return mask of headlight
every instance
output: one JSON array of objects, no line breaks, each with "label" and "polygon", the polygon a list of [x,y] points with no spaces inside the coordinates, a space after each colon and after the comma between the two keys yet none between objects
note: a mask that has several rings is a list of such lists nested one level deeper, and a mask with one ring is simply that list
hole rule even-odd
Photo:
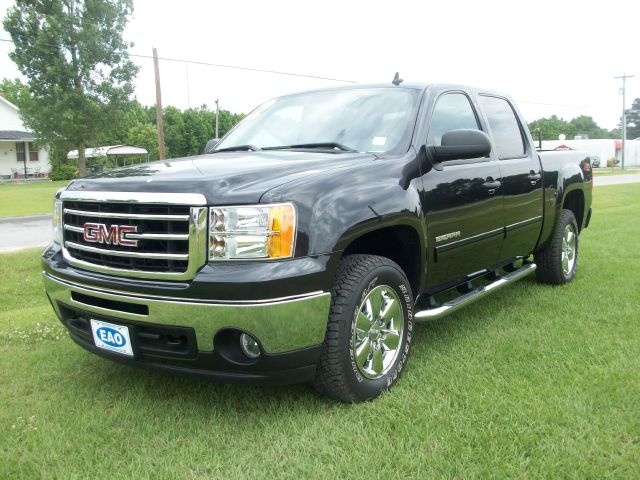
[{"label": "headlight", "polygon": [[293,253],[296,227],[296,214],[294,205],[290,203],[283,204],[224,207],[211,207],[209,213],[209,260],[267,259],[292,257]]},{"label": "headlight", "polygon": [[63,216],[62,205],[62,201],[56,197],[54,200],[54,206],[52,219],[52,223],[54,238],[53,236],[54,241],[61,245],[63,244],[63,226],[62,222]]}]

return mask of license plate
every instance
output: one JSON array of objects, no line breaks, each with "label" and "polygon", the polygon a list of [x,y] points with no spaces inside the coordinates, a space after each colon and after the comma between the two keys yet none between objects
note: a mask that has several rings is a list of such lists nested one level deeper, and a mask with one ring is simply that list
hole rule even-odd
[{"label": "license plate", "polygon": [[133,354],[128,327],[114,324],[94,319],[91,319],[91,326],[95,345],[99,348],[127,356],[133,356]]}]

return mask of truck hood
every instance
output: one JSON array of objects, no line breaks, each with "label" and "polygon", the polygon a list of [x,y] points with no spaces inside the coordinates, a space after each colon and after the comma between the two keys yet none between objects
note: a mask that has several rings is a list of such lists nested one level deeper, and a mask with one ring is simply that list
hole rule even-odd
[{"label": "truck hood", "polygon": [[207,198],[207,202],[212,205],[257,203],[266,192],[293,180],[318,174],[327,170],[334,170],[348,167],[356,163],[366,164],[374,159],[374,155],[363,153],[334,153],[287,151],[256,152],[223,152],[215,154],[154,162],[116,169],[91,177],[75,180],[69,185],[68,190],[75,191],[99,191],[201,193]]}]

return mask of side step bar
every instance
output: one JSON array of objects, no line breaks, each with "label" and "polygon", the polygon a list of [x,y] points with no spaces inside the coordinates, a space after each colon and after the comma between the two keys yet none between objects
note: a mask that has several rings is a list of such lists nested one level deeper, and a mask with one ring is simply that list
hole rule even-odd
[{"label": "side step bar", "polygon": [[463,307],[507,285],[523,278],[534,272],[537,268],[535,263],[530,263],[524,265],[518,269],[501,277],[489,284],[475,289],[443,304],[415,312],[414,317],[419,320],[422,319],[426,320],[437,319],[454,312]]}]

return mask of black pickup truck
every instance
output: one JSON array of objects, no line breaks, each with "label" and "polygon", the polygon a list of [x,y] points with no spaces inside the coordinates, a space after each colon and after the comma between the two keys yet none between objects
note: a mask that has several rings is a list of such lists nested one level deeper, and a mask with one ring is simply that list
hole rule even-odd
[{"label": "black pickup truck", "polygon": [[105,172],[95,177],[75,180],[56,196],[54,214],[55,239],[42,256],[45,288],[56,314],[79,346],[113,360],[171,372],[235,381],[266,383],[313,382],[320,391],[346,403],[372,399],[392,385],[407,365],[416,321],[439,318],[535,271],[539,282],[558,285],[571,281],[577,268],[579,233],[588,226],[591,214],[592,174],[588,156],[575,152],[537,152],[526,124],[509,96],[486,90],[453,85],[369,85],[314,91],[276,98],[257,108],[205,155],[156,162]]}]

